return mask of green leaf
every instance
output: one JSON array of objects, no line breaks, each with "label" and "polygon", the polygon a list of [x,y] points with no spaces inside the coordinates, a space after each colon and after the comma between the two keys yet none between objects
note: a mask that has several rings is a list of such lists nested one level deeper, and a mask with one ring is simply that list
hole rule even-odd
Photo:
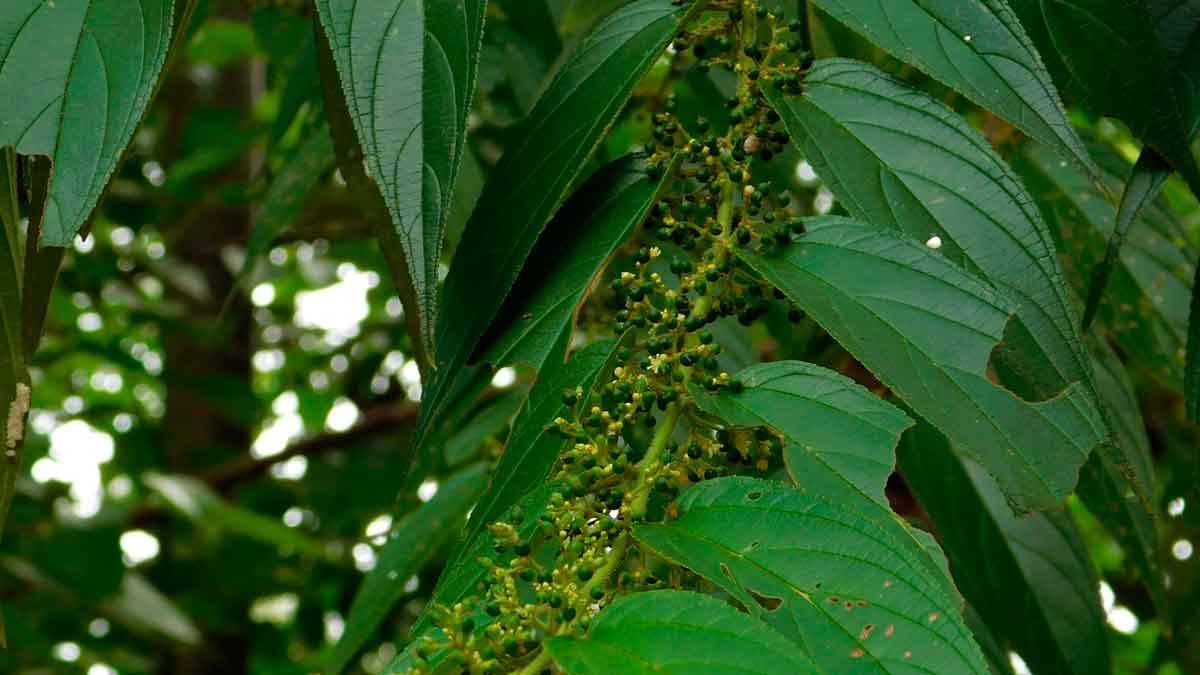
[{"label": "green leaf", "polygon": [[420,338],[431,351],[437,306],[438,272],[444,229],[465,144],[487,0],[451,2],[436,0],[393,0],[360,4],[355,0],[317,0],[318,14],[334,58],[345,101],[361,148],[364,172],[382,195],[403,252],[405,271],[417,296],[418,306],[406,309],[420,315]]},{"label": "green leaf", "polygon": [[[484,580],[487,570],[479,561],[480,557],[497,558],[492,535],[486,528],[481,528],[476,536],[467,537],[457,553],[451,556],[440,577],[429,603],[413,627],[412,635],[420,635],[429,627],[432,617],[429,608],[435,604],[450,606],[477,592],[480,583]],[[539,517],[546,512],[551,496],[557,486],[549,483],[542,483],[501,514],[512,525],[520,538],[527,539],[534,533]],[[514,555],[508,551],[497,560],[497,564],[504,564]],[[496,521],[499,516],[484,523]]]},{"label": "green leaf", "polygon": [[201,481],[191,477],[148,472],[143,478],[145,484],[161,497],[171,509],[194,522],[199,526],[223,530],[278,547],[284,553],[298,553],[318,559],[335,562],[341,557],[334,548],[329,547],[286,526],[276,518],[270,518],[255,511],[228,503]]},{"label": "green leaf", "polygon": [[535,245],[503,305],[476,349],[480,361],[499,366],[523,362],[538,368],[554,355],[554,345],[565,327],[572,327],[579,307],[616,250],[645,218],[667,178],[654,181],[648,180],[643,162],[635,157],[627,157],[611,162],[587,179],[557,213]]},{"label": "green leaf", "polygon": [[[10,148],[0,148],[0,223],[0,412],[5,420],[0,430],[0,451],[4,456],[0,458],[0,532],[2,532],[20,469],[18,450],[24,436],[25,411],[20,409],[28,405],[28,384],[26,380],[22,330],[22,242],[17,220],[19,216],[16,191],[16,172],[15,155]],[[25,387],[24,396],[18,390],[18,386]],[[19,395],[25,404],[18,403]]]},{"label": "green leaf", "polygon": [[1200,168],[1187,145],[1193,130],[1193,103],[1179,85],[1180,77],[1171,57],[1161,42],[1150,14],[1142,2],[1100,2],[1077,0],[1008,0],[1010,4],[1041,54],[1059,87],[1074,94],[1094,113],[1120,118],[1138,136],[1168,159],[1190,184],[1194,192],[1200,193]]},{"label": "green leaf", "polygon": [[1184,383],[1185,407],[1188,420],[1195,424],[1200,424],[1200,263],[1198,261],[1196,275],[1193,280],[1189,317],[1187,342],[1184,373]]},{"label": "green leaf", "polygon": [[87,222],[144,113],[163,66],[172,36],[173,0],[143,0],[120,2],[90,2],[86,0],[6,0],[0,12],[0,90],[9,93],[0,100],[0,146],[14,146],[18,154],[48,156],[53,164],[41,233],[42,245],[66,247]]},{"label": "green leaf", "polygon": [[1011,8],[1002,0],[814,0],[813,3],[899,60],[912,65],[1018,127],[1033,138],[1052,147],[1094,173],[1095,166],[1069,122],[1048,71]]},{"label": "green leaf", "polygon": [[1136,394],[1123,365],[1107,342],[1097,339],[1092,342],[1097,386],[1114,432],[1113,440],[1099,447],[1082,469],[1077,492],[1088,508],[1104,525],[1133,561],[1160,617],[1169,619],[1169,613],[1161,549],[1156,524],[1153,466],[1149,441]]},{"label": "green leaf", "polygon": [[1173,171],[1168,161],[1151,148],[1144,148],[1133,168],[1121,198],[1113,231],[1109,238],[1104,259],[1092,271],[1082,323],[1083,330],[1087,330],[1095,316],[1114,267],[1118,261],[1121,248],[1134,221],[1146,205],[1155,200]]},{"label": "green leaf", "polygon": [[785,435],[791,442],[786,449],[789,470],[806,489],[833,499],[851,489],[881,506],[887,507],[884,486],[895,465],[894,449],[902,433],[913,423],[904,413],[844,376],[812,364],[792,360],[751,366],[734,376],[746,389],[735,395],[726,388],[714,396],[694,384],[689,388],[697,406],[735,426],[771,426]]},{"label": "green leaf", "polygon": [[742,259],[790,298],[908,404],[940,428],[996,476],[1014,508],[1024,511],[1055,507],[1074,487],[1080,465],[1104,436],[1103,423],[1079,382],[1055,398],[1035,403],[1025,401],[988,379],[989,356],[1003,338],[1014,304],[992,288],[934,252],[890,230],[837,217],[809,220],[809,233],[776,255],[762,257],[743,252]]},{"label": "green leaf", "polygon": [[768,89],[768,97],[826,185],[854,217],[878,226],[893,226],[922,243],[939,237],[941,254],[981,276],[1015,300],[1017,320],[1009,329],[997,361],[1018,379],[1020,394],[1037,400],[1052,397],[1072,383],[1084,381],[1086,396],[1091,396],[1087,361],[1077,336],[1078,325],[1056,257],[1053,238],[1021,183],[977,131],[943,104],[866,64],[843,60],[819,61],[806,78],[803,97],[788,97]]},{"label": "green leaf", "polygon": [[[1125,351],[1138,354],[1138,360],[1167,385],[1182,390],[1189,290],[1192,270],[1190,248],[1166,206],[1151,202],[1143,208],[1119,253],[1119,264],[1114,268],[1108,290],[1109,301],[1099,305],[1096,316]],[[1086,283],[1086,271],[1101,263],[1106,238],[1112,239],[1118,211],[1083,174],[1064,164],[1042,148],[1027,147],[1017,164],[1045,217],[1057,231],[1063,250],[1065,267],[1080,288]],[[1091,153],[1102,167],[1102,178],[1117,192],[1121,191],[1120,182],[1129,171],[1129,164],[1107,148],[1092,143]]]},{"label": "green leaf", "polygon": [[347,616],[345,631],[330,654],[325,670],[329,673],[339,673],[372,635],[404,593],[404,585],[409,577],[417,572],[452,539],[485,484],[485,464],[475,464],[455,474],[442,484],[432,499],[407,515],[392,528],[387,543],[381,551],[375,566],[361,583]]},{"label": "green leaf", "polygon": [[551,82],[521,127],[521,141],[507,150],[484,187],[446,279],[438,328],[437,369],[424,391],[422,415],[411,447],[420,448],[444,407],[449,384],[467,362],[516,280],[543,228],[566,197],[603,136],[632,93],[633,87],[659,56],[681,24],[704,7],[703,0],[682,8],[667,0],[636,0],[613,13],[584,38]]},{"label": "green leaf", "polygon": [[764,624],[709,596],[687,591],[652,591],[632,595],[615,601],[596,618],[586,637],[554,637],[547,641],[546,647],[558,665],[571,675],[645,674],[714,675],[753,673],[760,675],[792,675],[821,672],[803,650]]},{"label": "green leaf", "polygon": [[904,477],[935,524],[959,589],[1006,651],[1016,651],[1035,673],[1111,673],[1106,646],[1105,620],[1099,604],[1098,583],[1076,529],[1063,508],[1020,517],[1013,516],[995,482],[974,461],[956,454],[942,435],[923,422],[905,436],[898,453]]},{"label": "green leaf", "polygon": [[693,487],[678,501],[679,517],[669,523],[635,525],[635,538],[667,559],[685,566],[721,587],[754,614],[806,649],[825,672],[898,673],[902,672],[987,673],[983,657],[963,622],[956,598],[942,591],[943,584],[928,563],[928,553],[913,539],[895,529],[899,524],[890,517],[868,517],[855,507],[811,495],[783,484],[740,477],[710,480]]},{"label": "green leaf", "polygon": [[456,466],[472,458],[483,444],[507,428],[513,417],[527,397],[528,391],[522,388],[505,394],[489,404],[459,427],[453,435],[448,438],[444,446],[444,460],[447,466]]},{"label": "green leaf", "polygon": [[244,261],[235,286],[241,287],[251,275],[256,264],[275,240],[293,224],[300,214],[308,198],[321,177],[332,170],[335,162],[332,140],[327,128],[323,126],[314,130],[288,157],[260,202],[246,246]]},{"label": "green leaf", "polygon": [[531,43],[544,63],[548,65],[553,64],[562,48],[562,44],[556,24],[546,0],[496,0],[497,4],[503,10],[509,21],[520,29],[522,33]]},{"label": "green leaf", "polygon": [[[557,432],[552,421],[565,413],[564,391],[589,391],[601,373],[614,368],[613,358],[617,345],[617,341],[607,340],[589,345],[564,363],[553,359],[545,364],[524,405],[515,418],[503,452],[492,474],[487,488],[473,510],[456,552],[451,556],[434,594],[435,600],[454,602],[446,594],[462,593],[463,586],[455,586],[455,568],[479,568],[475,561],[479,554],[478,542],[485,537],[487,525],[496,521],[515,504],[545,482],[566,441]],[[586,405],[586,401],[580,401],[577,406]]]}]

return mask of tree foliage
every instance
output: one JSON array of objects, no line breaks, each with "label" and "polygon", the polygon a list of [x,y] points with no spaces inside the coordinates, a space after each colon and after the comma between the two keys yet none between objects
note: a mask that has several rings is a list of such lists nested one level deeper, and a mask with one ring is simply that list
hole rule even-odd
[{"label": "tree foliage", "polygon": [[0,7],[0,637],[0,672],[123,673],[1185,673],[1200,670],[1200,581],[1193,549],[1200,526],[1200,297],[1194,279],[1200,247],[1200,2],[1186,1],[830,0],[9,0]]}]

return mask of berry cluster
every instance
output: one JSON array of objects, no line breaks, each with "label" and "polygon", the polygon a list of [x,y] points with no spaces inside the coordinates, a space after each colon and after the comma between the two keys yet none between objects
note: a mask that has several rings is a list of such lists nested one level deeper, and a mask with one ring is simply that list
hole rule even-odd
[{"label": "berry cluster", "polygon": [[761,96],[763,86],[798,93],[801,73],[811,64],[796,22],[788,24],[752,0],[715,2],[674,42],[673,53],[701,72],[722,67],[737,75],[737,90],[726,103],[728,124],[681,119],[674,96],[667,96],[652,118],[651,140],[645,146],[648,176],[665,184],[640,236],[647,240],[613,265],[612,277],[590,301],[593,329],[623,336],[614,368],[589,389],[563,391],[565,414],[552,422],[564,445],[551,479],[554,486],[544,513],[528,514],[516,509],[489,527],[495,555],[479,559],[489,573],[478,593],[451,607],[436,607],[439,632],[417,640],[418,673],[429,668],[434,656],[466,673],[541,672],[551,663],[540,643],[550,636],[586,631],[591,618],[616,595],[662,586],[699,587],[703,581],[640,552],[630,533],[632,523],[673,517],[672,500],[690,484],[732,473],[764,475],[780,467],[782,440],[770,429],[721,429],[694,409],[692,390],[740,392],[743,385],[720,367],[722,348],[709,325],[725,316],[750,326],[782,295],[741,264],[736,251],[746,247],[768,248],[784,245],[804,231],[789,191],[757,179],[791,140]]}]

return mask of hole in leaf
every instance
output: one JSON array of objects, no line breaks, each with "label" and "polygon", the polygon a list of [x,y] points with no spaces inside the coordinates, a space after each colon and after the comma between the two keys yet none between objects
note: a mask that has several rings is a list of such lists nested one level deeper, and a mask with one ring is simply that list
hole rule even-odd
[{"label": "hole in leaf", "polygon": [[723,575],[731,581],[737,582],[731,570],[726,563],[722,562],[719,566],[721,571]]},{"label": "hole in leaf", "polygon": [[775,597],[765,596],[752,589],[746,589],[758,605],[767,611],[772,612],[778,609],[782,604],[782,599]]}]

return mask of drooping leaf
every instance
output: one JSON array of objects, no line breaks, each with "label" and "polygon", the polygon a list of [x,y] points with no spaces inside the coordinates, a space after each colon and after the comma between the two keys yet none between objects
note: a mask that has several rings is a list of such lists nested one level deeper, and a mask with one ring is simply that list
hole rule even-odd
[{"label": "drooping leaf", "polygon": [[714,396],[693,384],[691,394],[700,408],[735,426],[770,426],[783,433],[791,442],[787,448],[789,469],[807,489],[831,497],[852,490],[887,508],[883,488],[895,465],[894,450],[902,434],[912,423],[905,414],[844,376],[812,364],[794,361],[783,361],[752,366],[734,376],[746,389],[737,395],[726,389]]},{"label": "drooping leaf", "polygon": [[1182,91],[1173,58],[1163,45],[1146,5],[1140,2],[1094,2],[1078,0],[1008,0],[1041,55],[1060,89],[1070,92],[1095,113],[1117,117],[1126,123],[1135,134],[1169,160],[1191,185],[1194,192],[1200,192],[1200,167],[1187,145],[1193,130],[1191,117],[1193,104],[1187,92]]},{"label": "drooping leaf", "polygon": [[[1179,390],[1182,386],[1187,325],[1188,287],[1192,272],[1190,248],[1165,207],[1149,202],[1135,221],[1119,251],[1119,264],[1114,267],[1107,291],[1108,300],[1097,307],[1097,319],[1126,351],[1138,354],[1138,361],[1165,383]],[[1016,163],[1047,221],[1056,229],[1063,249],[1064,267],[1079,288],[1086,283],[1087,270],[1094,269],[1104,255],[1105,239],[1111,239],[1118,216],[1116,209],[1086,177],[1041,148],[1028,147]],[[1099,144],[1090,144],[1091,152],[1100,165],[1102,178],[1117,193],[1130,165]]]},{"label": "drooping leaf", "polygon": [[1078,494],[1090,511],[1100,520],[1133,561],[1160,617],[1169,617],[1161,550],[1156,524],[1153,466],[1149,441],[1137,398],[1124,366],[1107,342],[1097,339],[1092,342],[1097,387],[1114,431],[1111,441],[1100,446],[1081,470]]},{"label": "drooping leaf", "polygon": [[148,105],[171,43],[174,5],[173,0],[143,0],[120,2],[90,2],[86,0],[9,0],[0,9],[0,90],[9,93],[0,99],[0,146],[14,146],[18,154],[48,156],[53,164],[41,232],[41,245],[66,247],[89,219]]},{"label": "drooping leaf", "polygon": [[622,598],[602,611],[585,637],[556,637],[546,641],[546,648],[561,668],[570,675],[605,675],[618,672],[630,675],[670,674],[681,675],[720,675],[736,673],[754,673],[762,675],[797,675],[821,672],[805,652],[771,628],[715,598],[688,591],[650,591]]},{"label": "drooping leaf", "polygon": [[813,3],[898,59],[916,67],[1021,129],[1038,141],[1051,146],[1091,171],[1094,164],[1071,126],[1048,71],[1011,8],[1002,0],[816,0]]},{"label": "drooping leaf", "polygon": [[194,522],[197,526],[222,530],[278,547],[281,551],[289,554],[297,553],[323,560],[336,561],[340,558],[336,548],[331,548],[285,525],[276,518],[271,518],[246,508],[228,503],[202,482],[189,476],[163,474],[151,472],[146,474],[143,479],[147,486],[160,496],[172,510]]},{"label": "drooping leaf", "polygon": [[436,0],[317,0],[317,11],[334,59],[345,100],[361,149],[364,172],[382,195],[402,250],[407,274],[420,305],[405,310],[420,315],[420,338],[431,351],[437,306],[438,270],[444,229],[463,152],[483,28],[486,0],[447,2]]},{"label": "drooping leaf", "polygon": [[1035,673],[1110,673],[1103,615],[1099,604],[1098,583],[1080,539],[1068,514],[1061,508],[1017,518],[1010,510],[998,486],[977,463],[956,453],[941,434],[923,422],[905,436],[898,453],[902,473],[935,525],[959,589],[1006,651],[1016,651]]},{"label": "drooping leaf", "polygon": [[987,673],[983,657],[962,620],[956,598],[943,592],[941,582],[923,559],[928,555],[916,541],[896,532],[897,523],[889,518],[868,517],[852,506],[819,498],[779,483],[736,477],[707,481],[690,489],[678,502],[679,517],[667,523],[636,525],[634,537],[662,556],[709,579],[742,603],[747,610],[802,646],[825,672],[904,673],[910,672]]},{"label": "drooping leaf", "polygon": [[866,64],[843,60],[819,61],[806,78],[803,97],[788,97],[768,89],[768,97],[818,173],[852,216],[874,225],[893,226],[920,242],[937,241],[939,252],[1006,292],[1015,302],[1016,321],[1009,327],[997,363],[1016,377],[1020,394],[1033,399],[1051,398],[1071,383],[1084,382],[1084,395],[1094,397],[1088,378],[1088,365],[1077,335],[1078,324],[1057,262],[1052,235],[1019,180],[976,130],[943,104]]},{"label": "drooping leaf", "polygon": [[782,291],[915,410],[939,427],[996,477],[1014,508],[1024,511],[1055,507],[1074,487],[1080,466],[1104,436],[1103,424],[1079,382],[1072,385],[1057,397],[1036,403],[1026,401],[988,379],[989,357],[1001,340],[1015,303],[931,250],[888,229],[841,218],[828,217],[808,221],[809,233],[777,254],[764,256],[742,252],[742,259]]},{"label": "drooping leaf", "polygon": [[[482,557],[495,558],[496,554],[493,548],[494,540],[490,532],[484,527],[478,531],[478,535],[464,539],[464,543],[444,568],[429,603],[413,627],[412,635],[421,635],[430,625],[432,615],[428,608],[436,604],[450,606],[478,592],[478,587],[485,577],[486,569],[478,560]],[[513,506],[501,513],[513,526],[519,537],[526,539],[532,535],[538,524],[538,517],[545,513],[551,496],[556,486],[548,483],[543,483],[524,496]],[[510,550],[504,555],[511,558]],[[498,565],[506,561],[498,559]]]},{"label": "drooping leaf", "polygon": [[596,147],[630,95],[635,84],[659,56],[681,24],[704,7],[703,0],[679,7],[668,0],[636,0],[613,13],[582,40],[552,81],[522,125],[522,140],[508,149],[484,186],[446,279],[438,328],[437,369],[424,391],[423,410],[412,446],[420,447],[442,409],[448,384],[467,362],[510,291],[543,228],[567,196]]},{"label": "drooping leaf", "polygon": [[554,353],[555,341],[566,326],[572,326],[580,304],[615,251],[644,219],[667,178],[648,180],[641,159],[630,156],[614,161],[599,170],[580,186],[547,226],[528,258],[507,298],[477,348],[480,361],[499,366],[523,362],[540,368]]},{"label": "drooping leaf", "polygon": [[442,548],[450,542],[485,484],[486,473],[484,464],[474,464],[455,474],[441,485],[433,498],[394,525],[374,567],[362,581],[347,616],[344,633],[331,652],[325,670],[329,673],[339,673],[373,634],[395,604],[404,594],[404,586],[409,577],[417,572]]},{"label": "drooping leaf", "polygon": [[1119,258],[1120,251],[1131,227],[1143,208],[1157,197],[1173,170],[1168,161],[1151,148],[1144,148],[1133,167],[1120,202],[1113,231],[1109,237],[1104,259],[1092,271],[1082,323],[1083,329],[1087,331],[1095,316],[1110,276]]}]

